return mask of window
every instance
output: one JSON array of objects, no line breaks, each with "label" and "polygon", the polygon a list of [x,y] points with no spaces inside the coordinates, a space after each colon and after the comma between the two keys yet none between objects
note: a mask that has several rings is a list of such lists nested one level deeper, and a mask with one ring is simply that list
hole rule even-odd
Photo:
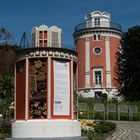
[{"label": "window", "polygon": [[96,34],[94,34],[94,40],[98,40],[96,38]]},{"label": "window", "polygon": [[96,55],[100,55],[102,51],[103,50],[99,47],[95,47],[94,49],[93,47],[93,51]]},{"label": "window", "polygon": [[98,34],[98,40],[101,40],[101,36],[102,35]]},{"label": "window", "polygon": [[47,46],[47,40],[44,40],[44,46]]},{"label": "window", "polygon": [[94,69],[94,74],[93,72],[94,80],[94,86],[97,87],[101,87],[102,85],[102,69]]},{"label": "window", "polygon": [[94,20],[95,26],[99,26],[100,24],[100,18],[95,18]]},{"label": "window", "polygon": [[43,31],[39,31],[39,39],[43,39]]},{"label": "window", "polygon": [[101,40],[101,35],[99,34],[94,34],[93,36],[94,40],[98,41]]},{"label": "window", "polygon": [[43,41],[41,39],[39,42],[39,47],[42,47],[43,45]]},{"label": "window", "polygon": [[53,32],[52,30],[52,47],[58,47],[58,42],[59,40],[58,39],[58,35],[60,35],[56,32]]},{"label": "window", "polygon": [[95,71],[95,84],[97,85],[101,85],[101,71]]},{"label": "window", "polygon": [[47,31],[44,31],[44,39],[47,39]]}]

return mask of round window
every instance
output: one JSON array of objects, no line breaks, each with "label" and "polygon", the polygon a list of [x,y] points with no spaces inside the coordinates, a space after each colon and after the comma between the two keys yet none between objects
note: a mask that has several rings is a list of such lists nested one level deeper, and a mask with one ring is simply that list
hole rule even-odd
[{"label": "round window", "polygon": [[96,47],[95,49],[94,47],[94,53],[97,55],[101,54],[101,50],[102,51],[100,47]]}]

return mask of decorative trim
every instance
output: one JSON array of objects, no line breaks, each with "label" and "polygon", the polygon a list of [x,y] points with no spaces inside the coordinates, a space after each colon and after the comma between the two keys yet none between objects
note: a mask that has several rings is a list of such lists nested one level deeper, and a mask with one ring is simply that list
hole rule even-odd
[{"label": "decorative trim", "polygon": [[86,42],[90,41],[90,36],[86,36],[85,39],[85,41],[88,41]]},{"label": "decorative trim", "polygon": [[[97,46],[93,48],[93,53],[96,55],[100,55],[102,52],[102,48],[98,46]],[[95,52],[95,48],[96,49],[99,48],[100,50],[100,52],[98,53]]]},{"label": "decorative trim", "polygon": [[89,87],[90,85],[90,41],[89,37],[86,37],[85,40],[86,40],[85,43],[85,87]]},{"label": "decorative trim", "polygon": [[83,30],[76,32],[73,33],[73,36],[75,41],[80,38],[84,38],[88,36],[89,37],[93,37],[93,34],[101,34],[102,36],[106,36],[106,35],[115,37],[120,38],[121,38],[121,37],[123,33],[123,32],[111,29],[107,28],[109,29],[102,28],[101,30],[101,28],[95,29],[97,28],[93,29],[89,28],[90,29]]},{"label": "decorative trim", "polygon": [[43,57],[47,57],[60,58],[73,59],[73,61],[77,62],[77,53],[75,51],[67,49],[58,48],[46,47],[48,48],[41,47],[37,47],[35,48],[28,48],[20,50],[17,54],[17,61],[18,61],[24,58],[25,59],[27,57],[32,58]]},{"label": "decorative trim", "polygon": [[111,68],[110,55],[110,45],[109,36],[106,36],[105,39],[105,50],[106,54],[105,52],[106,60],[106,87],[111,87]]},{"label": "decorative trim", "polygon": [[48,54],[49,56],[53,56],[53,52],[51,51],[49,51]]},{"label": "decorative trim", "polygon": [[46,56],[47,55],[46,51],[42,51],[42,56]]},{"label": "decorative trim", "polygon": [[39,56],[40,54],[39,50],[38,52],[37,50],[35,53],[36,56]]}]

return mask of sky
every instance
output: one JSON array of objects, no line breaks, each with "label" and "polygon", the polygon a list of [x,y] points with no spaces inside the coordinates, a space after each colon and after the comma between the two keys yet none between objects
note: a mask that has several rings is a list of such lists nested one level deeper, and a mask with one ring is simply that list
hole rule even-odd
[{"label": "sky", "polygon": [[122,27],[122,29],[125,33],[128,29],[128,28],[132,27],[136,25],[140,25],[140,0],[0,0],[0,27],[4,27],[10,31],[14,36],[17,43],[19,45],[23,32],[26,32],[28,39],[29,43],[30,41],[32,27],[37,26],[43,25],[45,24],[49,26],[55,25],[62,29],[63,31],[63,46],[69,48],[73,48],[74,46],[74,40],[72,35],[74,31],[75,26],[86,21],[85,20],[84,18],[87,13],[95,11],[108,12],[111,14],[111,21],[120,24]]}]

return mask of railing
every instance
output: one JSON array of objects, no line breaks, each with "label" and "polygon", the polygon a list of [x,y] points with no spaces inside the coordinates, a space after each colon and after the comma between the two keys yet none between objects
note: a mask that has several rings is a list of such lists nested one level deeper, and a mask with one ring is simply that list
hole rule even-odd
[{"label": "railing", "polygon": [[97,23],[93,22],[82,23],[75,26],[75,32],[81,30],[91,28],[108,28],[117,30],[121,31],[122,30],[121,25],[117,24],[118,23],[109,22],[101,21],[100,24],[95,24]]},{"label": "railing", "polygon": [[[121,121],[120,120],[131,121],[135,120],[136,121],[140,121],[140,112],[138,110],[140,109],[138,105],[134,104],[128,104],[122,103],[124,104],[112,103],[114,102],[110,103],[105,101],[101,103],[101,102],[96,101],[95,103],[91,104],[86,104],[89,103],[85,99],[85,102],[79,102],[78,111],[78,118],[81,119],[99,119],[99,116],[101,120],[108,120],[110,119],[117,120]],[[97,112],[102,113],[101,115],[97,114]],[[80,104],[83,104],[81,108]],[[85,113],[82,113],[83,112]]]}]

